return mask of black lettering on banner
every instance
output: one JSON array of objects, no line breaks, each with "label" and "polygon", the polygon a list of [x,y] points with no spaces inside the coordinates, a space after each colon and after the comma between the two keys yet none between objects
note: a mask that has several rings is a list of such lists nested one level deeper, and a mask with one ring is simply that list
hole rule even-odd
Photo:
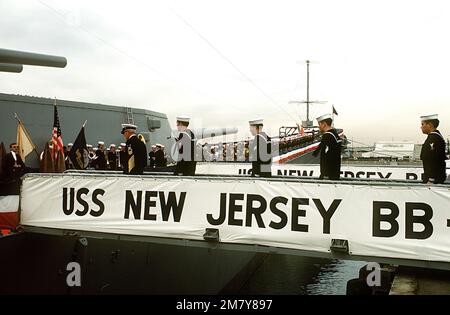
[{"label": "black lettering on banner", "polygon": [[213,216],[213,215],[208,213],[207,216],[207,220],[210,225],[220,225],[224,223],[226,216],[226,202],[227,194],[225,193],[221,193],[220,196],[219,216],[216,220]]},{"label": "black lettering on banner", "polygon": [[338,207],[342,201],[342,199],[334,199],[328,210],[325,209],[320,199],[313,199],[313,200],[323,219],[323,234],[330,234],[330,224],[331,218],[334,214]]},{"label": "black lettering on banner", "polygon": [[277,204],[281,203],[285,205],[286,206],[288,202],[287,198],[281,196],[277,196],[272,199],[270,203],[270,208],[271,212],[280,218],[279,222],[270,221],[272,222],[268,225],[272,228],[275,229],[280,229],[284,228],[287,224],[288,218],[285,212],[284,212],[277,208]]},{"label": "black lettering on banner", "polygon": [[[262,215],[266,210],[267,206],[267,202],[264,197],[261,196],[256,194],[248,194],[247,196],[246,207],[246,224],[244,224],[248,227],[252,227],[252,216],[254,216],[258,225],[258,227],[263,228],[265,228],[264,221],[263,223]],[[253,207],[253,202],[255,201],[259,203],[259,207]]]},{"label": "black lettering on banner", "polygon": [[[68,203],[67,192],[68,188],[64,187],[63,190],[63,206],[62,204],[63,213],[66,215],[71,215],[74,209],[75,197],[74,199],[75,194],[75,190],[74,188],[70,188],[70,194],[69,201]],[[69,204],[69,207],[66,206]]]},{"label": "black lettering on banner", "polygon": [[[399,225],[396,219],[399,215],[399,208],[395,203],[387,201],[373,201],[373,216],[372,235],[375,237],[393,237],[398,233],[399,229]],[[391,225],[390,229],[385,230],[381,229],[381,222],[387,222]],[[391,210],[391,214],[381,214],[381,209],[387,209]]]},{"label": "black lettering on banner", "polygon": [[414,173],[406,173],[406,180],[416,180],[418,179],[418,175]]},{"label": "black lettering on banner", "polygon": [[234,216],[236,212],[242,212],[242,205],[238,205],[237,206],[236,201],[240,200],[244,200],[244,194],[238,193],[230,193],[229,202],[229,210],[228,225],[241,226],[243,225],[243,220],[239,219],[236,219]]},{"label": "black lettering on banner", "polygon": [[355,176],[355,174],[353,172],[349,171],[345,171],[345,173],[344,177],[349,178],[354,178]]},{"label": "black lettering on banner", "polygon": [[301,176],[307,177],[311,177],[313,176],[313,172],[315,171],[311,170],[308,175],[308,171],[304,170]]},{"label": "black lettering on banner", "polygon": [[180,222],[186,196],[186,192],[180,192],[180,200],[181,201],[177,202],[176,193],[174,192],[169,192],[168,197],[166,203],[165,195],[163,191],[159,192],[160,199],[160,203],[162,214],[163,221],[168,221],[171,211],[173,211],[174,222]]},{"label": "black lettering on banner", "polygon": [[101,216],[104,212],[105,207],[104,203],[100,200],[98,198],[99,195],[103,196],[105,192],[103,189],[95,189],[93,192],[92,199],[93,203],[97,205],[100,208],[96,211],[95,212],[92,208],[89,214],[95,217],[97,217]]},{"label": "black lettering on banner", "polygon": [[[279,169],[277,171],[277,175],[279,176],[283,176],[283,171]],[[284,171],[286,171],[285,169]]]},{"label": "black lettering on banner", "polygon": [[83,206],[83,210],[79,210],[75,211],[75,214],[79,216],[83,216],[87,214],[89,210],[89,205],[83,198],[82,200],[82,195],[87,195],[89,192],[90,191],[86,188],[81,188],[77,191],[76,196],[76,198],[79,204]]},{"label": "black lettering on banner", "polygon": [[156,214],[150,214],[150,208],[154,207],[156,206],[156,202],[155,200],[151,200],[151,198],[154,198],[158,196],[158,192],[156,191],[146,191],[145,194],[144,213],[144,220],[150,220],[155,221],[158,219],[157,218]]},{"label": "black lettering on banner", "polygon": [[360,177],[366,173],[362,171],[361,171],[360,171],[356,173],[356,178],[362,178]]},{"label": "black lettering on banner", "polygon": [[374,176],[377,174],[374,172],[367,172],[367,178],[369,179],[372,177],[370,176]]},{"label": "black lettering on banner", "polygon": [[125,201],[125,212],[124,217],[125,219],[129,219],[130,215],[130,207],[133,213],[134,219],[140,219],[141,214],[142,196],[142,191],[137,191],[137,197],[135,202],[133,194],[131,190],[126,190]]},{"label": "black lettering on banner", "polygon": [[[406,239],[427,239],[432,235],[433,231],[433,226],[430,220],[433,216],[433,210],[430,205],[424,203],[406,202],[406,213],[405,222],[406,220],[405,235]],[[422,232],[414,231],[414,223],[421,224],[424,228]],[[425,213],[420,216],[414,215],[414,210],[421,210]]]},{"label": "black lettering on banner", "polygon": [[391,172],[388,172],[384,178],[383,174],[381,172],[377,172],[380,178],[383,179],[389,179],[392,174]]},{"label": "black lettering on banner", "polygon": [[308,225],[300,224],[298,224],[298,217],[305,217],[306,215],[306,210],[300,209],[299,210],[298,206],[303,205],[309,205],[309,200],[306,198],[292,198],[292,217],[291,230],[294,231],[304,232],[308,232]]},{"label": "black lettering on banner", "polygon": [[289,176],[292,176],[296,173],[298,172],[295,170],[289,170]]},{"label": "black lettering on banner", "polygon": [[[89,203],[82,197],[89,194],[89,189],[85,188],[81,188],[76,191],[75,188],[69,188],[63,187],[63,213],[66,215],[71,215],[75,209],[75,198],[77,203],[81,205],[83,209],[77,209],[74,213],[78,216],[83,216],[89,213],[91,215],[94,217],[98,217],[102,215],[105,207],[104,203],[100,200],[98,198],[99,195],[104,195],[105,191],[101,189],[95,189],[92,194],[92,202],[98,206],[98,210],[90,209]],[[68,197],[68,190],[70,191]]]}]

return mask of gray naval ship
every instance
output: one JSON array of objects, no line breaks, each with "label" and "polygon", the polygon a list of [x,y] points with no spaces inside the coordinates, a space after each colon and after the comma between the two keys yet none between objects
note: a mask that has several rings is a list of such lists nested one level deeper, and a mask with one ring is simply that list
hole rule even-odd
[{"label": "gray naval ship", "polygon": [[[2,281],[0,293],[63,294],[69,293],[98,294],[128,293],[133,294],[209,294],[237,292],[263,260],[264,254],[221,249],[208,246],[191,246],[191,242],[183,240],[117,235],[97,233],[83,233],[82,238],[77,231],[38,231],[27,230],[0,238],[0,270]],[[69,142],[75,139],[83,123],[87,118],[86,136],[88,142],[95,143],[100,140],[110,143],[118,143],[123,142],[119,124],[130,121],[138,126],[140,133],[145,136],[147,148],[156,142],[170,146],[171,129],[167,116],[163,113],[148,110],[126,107],[57,100],[59,116],[64,141]],[[0,94],[0,120],[2,127],[2,140],[6,145],[15,141],[17,122],[14,117],[15,112],[24,123],[36,146],[42,150],[45,144],[51,138],[54,99],[4,94]],[[82,266],[83,282],[82,288],[69,289],[66,284],[66,265],[72,261],[80,261]],[[26,160],[27,166],[34,168],[39,166],[37,154],[30,154]],[[203,131],[205,135],[211,136],[220,132],[225,133],[231,129],[212,129]]]},{"label": "gray naval ship", "polygon": [[[239,250],[236,244],[229,248],[212,243],[172,238],[146,237],[57,229],[35,229],[28,227],[15,233],[0,237],[0,271],[2,282],[0,293],[7,294],[215,294],[237,293],[269,255],[264,252]],[[2,128],[1,139],[6,145],[16,141],[17,115],[24,124],[39,152],[43,150],[45,143],[51,139],[53,119],[53,105],[57,105],[64,143],[73,142],[86,119],[86,141],[93,144],[100,140],[107,144],[124,142],[118,126],[122,123],[132,123],[138,126],[139,131],[145,138],[148,152],[152,144],[160,143],[170,148],[174,141],[169,121],[164,113],[125,106],[116,106],[0,93],[0,121]],[[20,63],[26,64],[65,67],[65,58],[12,51],[0,50],[0,71],[21,72],[23,68]],[[68,287],[66,281],[68,263],[78,261],[82,269],[82,287]],[[232,128],[210,128],[194,131],[198,139],[237,132]],[[39,164],[38,154],[31,153],[26,160],[27,167],[37,170]],[[3,195],[18,194],[8,183],[2,182]],[[305,156],[305,161],[312,161],[309,151]],[[318,142],[319,138],[313,137],[308,144]],[[292,132],[283,136],[293,136]],[[296,160],[303,158],[297,154]]]}]

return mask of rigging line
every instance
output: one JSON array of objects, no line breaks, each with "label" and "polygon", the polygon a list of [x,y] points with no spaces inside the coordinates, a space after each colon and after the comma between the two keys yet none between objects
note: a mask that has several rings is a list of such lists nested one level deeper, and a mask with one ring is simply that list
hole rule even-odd
[{"label": "rigging line", "polygon": [[251,84],[265,96],[271,103],[275,105],[283,111],[292,119],[296,122],[295,118],[282,107],[269,95],[261,88],[247,75],[242,71],[228,58],[217,48],[204,36],[198,31],[185,19],[176,11],[172,8],[169,9],[186,25],[209,46],[221,57],[226,61],[242,76]]},{"label": "rigging line", "polygon": [[[74,25],[74,27],[93,37],[105,45],[138,63],[144,66],[153,72],[168,80],[172,82],[178,83],[180,82],[176,80],[162,72],[144,62],[133,56],[128,53],[120,48],[112,44],[105,40],[101,37],[78,25]],[[224,102],[201,91],[194,88],[185,86],[183,83],[179,83],[181,87],[186,90],[190,90],[211,100],[221,105],[226,106],[225,102]],[[58,17],[65,22],[65,15],[58,10],[41,0],[37,0],[40,4],[44,6],[51,11]]]}]

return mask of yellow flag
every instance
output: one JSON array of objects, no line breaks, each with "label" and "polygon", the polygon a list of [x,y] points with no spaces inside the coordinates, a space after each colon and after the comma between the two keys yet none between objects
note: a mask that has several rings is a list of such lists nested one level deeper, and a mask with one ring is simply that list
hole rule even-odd
[{"label": "yellow flag", "polygon": [[19,155],[25,163],[25,159],[28,154],[35,150],[35,146],[32,141],[28,133],[22,123],[22,122],[19,121],[17,129],[17,142],[19,149]]}]

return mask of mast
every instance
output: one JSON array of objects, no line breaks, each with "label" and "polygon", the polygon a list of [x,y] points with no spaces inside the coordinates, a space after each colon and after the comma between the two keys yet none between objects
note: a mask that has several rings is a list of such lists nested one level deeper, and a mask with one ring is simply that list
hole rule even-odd
[{"label": "mast", "polygon": [[307,98],[306,102],[307,108],[307,122],[309,122],[310,121],[309,116],[309,103],[310,105],[309,96],[309,64],[310,64],[309,60],[306,60],[307,70]]},{"label": "mast", "polygon": [[305,127],[313,127],[313,122],[310,118],[310,104],[320,104],[327,103],[324,101],[310,101],[309,90],[309,78],[310,74],[309,70],[309,66],[311,62],[310,60],[306,60],[307,71],[306,90],[306,101],[300,101],[292,100],[294,101],[289,101],[289,104],[295,103],[296,104],[306,104],[306,120],[302,122],[302,126]]}]

